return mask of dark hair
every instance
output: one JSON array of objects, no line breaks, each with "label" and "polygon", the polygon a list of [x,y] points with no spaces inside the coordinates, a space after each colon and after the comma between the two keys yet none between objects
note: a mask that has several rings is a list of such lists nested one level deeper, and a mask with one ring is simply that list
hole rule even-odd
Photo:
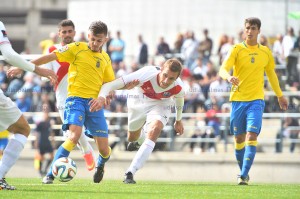
[{"label": "dark hair", "polygon": [[89,29],[94,35],[101,34],[105,34],[105,36],[107,36],[108,30],[107,25],[101,21],[96,21],[92,22],[89,28]]},{"label": "dark hair", "polygon": [[261,27],[261,22],[259,18],[253,17],[252,17],[245,19],[244,25],[245,23],[245,26],[247,22],[248,23],[251,25],[257,25],[258,29],[262,28]]},{"label": "dark hair", "polygon": [[172,58],[170,59],[169,59],[164,63],[164,67],[168,67],[172,72],[178,72],[178,77],[180,76],[182,69],[183,68],[181,63],[178,59]]},{"label": "dark hair", "polygon": [[64,19],[66,20],[62,20],[58,25],[59,30],[61,27],[72,26],[75,30],[75,26],[73,22],[74,21],[72,21],[68,19]]}]

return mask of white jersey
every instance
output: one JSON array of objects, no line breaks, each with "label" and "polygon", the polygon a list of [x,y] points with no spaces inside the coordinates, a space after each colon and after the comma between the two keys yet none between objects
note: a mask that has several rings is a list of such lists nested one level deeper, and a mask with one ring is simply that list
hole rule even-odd
[{"label": "white jersey", "polygon": [[177,78],[175,82],[167,88],[161,88],[158,83],[158,75],[161,69],[159,67],[151,66],[145,66],[137,71],[121,77],[125,84],[137,79],[139,80],[140,84],[130,91],[128,97],[127,95],[127,100],[131,101],[131,99],[142,100],[145,102],[172,103],[172,97],[184,97],[184,85],[181,79]]},{"label": "white jersey", "polygon": [[[56,60],[43,65],[46,68],[54,71],[58,77],[58,79],[55,89],[57,105],[61,118],[63,119],[63,114],[65,103],[67,96],[67,84],[68,86],[67,78],[69,63],[65,62],[60,62]],[[60,44],[56,44],[49,48],[49,53],[50,53],[57,49],[59,49],[63,46]]]},{"label": "white jersey", "polygon": [[0,21],[0,45],[6,43],[10,43],[10,42],[7,36],[6,29],[3,23]]},{"label": "white jersey", "polygon": [[[20,118],[22,114],[21,112],[16,105],[10,98],[6,97],[1,89],[0,90],[0,131],[6,130],[7,128],[13,124]],[[10,43],[8,38],[4,24],[0,21],[0,45]]]},{"label": "white jersey", "polygon": [[173,97],[184,97],[183,82],[178,77],[175,82],[166,89],[161,88],[158,84],[158,75],[161,69],[159,67],[151,66],[145,66],[137,71],[128,75],[122,76],[123,81],[126,84],[134,80],[139,80],[140,84],[133,89],[132,88],[127,96],[128,116],[128,131],[135,131],[141,128],[145,123],[145,127],[147,130],[147,125],[154,120],[158,120],[162,122],[163,125],[166,125],[169,119],[173,105],[174,105]]}]

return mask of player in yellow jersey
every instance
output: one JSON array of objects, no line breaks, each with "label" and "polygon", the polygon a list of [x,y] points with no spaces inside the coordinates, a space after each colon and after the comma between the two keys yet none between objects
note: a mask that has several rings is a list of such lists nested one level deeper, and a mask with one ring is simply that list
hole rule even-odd
[{"label": "player in yellow jersey", "polygon": [[[264,101],[264,74],[265,72],[271,85],[277,97],[281,109],[286,110],[287,108],[287,100],[283,95],[279,85],[277,76],[275,72],[275,65],[272,53],[268,47],[258,44],[257,39],[260,32],[261,22],[259,18],[246,18],[244,24],[244,31],[246,38],[244,42],[234,45],[221,66],[219,73],[221,77],[231,83],[232,87],[230,95],[230,100],[232,104],[232,107],[230,119],[230,128],[235,137],[235,154],[241,172],[238,176],[238,185],[248,185],[249,178],[248,174],[253,162],[256,153],[257,139],[261,129],[263,112],[265,104]],[[233,67],[233,74],[228,73]]]},{"label": "player in yellow jersey", "polygon": [[[57,60],[61,62],[67,62],[70,64],[68,72],[68,96],[65,105],[63,128],[63,130],[69,130],[70,135],[62,145],[58,149],[52,163],[60,157],[68,157],[70,152],[73,150],[76,145],[81,134],[83,125],[84,125],[94,139],[99,151],[99,155],[94,176],[94,182],[98,183],[102,180],[104,173],[104,164],[109,159],[111,152],[108,142],[108,129],[103,109],[94,110],[90,110],[90,103],[94,102],[97,98],[102,85],[115,79],[114,73],[109,56],[106,52],[102,50],[102,46],[106,43],[108,30],[106,24],[100,21],[95,21],[89,26],[88,43],[82,42],[73,43],[66,45],[61,48],[56,50],[49,54],[32,61],[34,63],[38,65],[44,64],[54,60]],[[54,179],[50,167],[49,171],[42,181],[45,184],[52,184]]]},{"label": "player in yellow jersey", "polygon": [[9,131],[7,130],[3,130],[5,131],[0,132],[0,160],[1,160],[3,153],[4,150],[8,143],[9,133]]}]

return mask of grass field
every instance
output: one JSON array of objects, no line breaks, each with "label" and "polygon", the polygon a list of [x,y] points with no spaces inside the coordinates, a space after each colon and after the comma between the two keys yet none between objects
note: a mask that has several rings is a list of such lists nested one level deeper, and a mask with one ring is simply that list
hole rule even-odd
[{"label": "grass field", "polygon": [[104,198],[123,199],[128,198],[132,199],[139,198],[168,198],[166,199],[175,198],[190,198],[194,199],[199,198],[214,198],[227,199],[257,198],[261,199],[268,198],[273,199],[278,198],[282,199],[285,198],[289,199],[300,198],[300,184],[257,184],[255,183],[248,186],[238,186],[233,183],[223,183],[187,182],[173,182],[151,181],[138,181],[138,184],[124,184],[120,181],[110,180],[105,180],[99,184],[92,183],[91,180],[83,179],[75,179],[67,183],[63,183],[56,181],[51,185],[45,185],[41,184],[41,180],[36,178],[25,178],[21,179],[17,178],[11,178],[6,180],[8,183],[17,187],[17,190],[13,191],[4,190],[0,192],[0,198],[11,199],[41,199],[64,199],[62,198],[71,199],[84,198],[82,199],[95,198],[100,199]]}]

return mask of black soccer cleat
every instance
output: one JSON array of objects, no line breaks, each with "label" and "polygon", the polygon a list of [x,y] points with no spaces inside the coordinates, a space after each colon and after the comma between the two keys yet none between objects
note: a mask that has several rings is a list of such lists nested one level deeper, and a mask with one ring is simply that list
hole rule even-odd
[{"label": "black soccer cleat", "polygon": [[0,190],[16,190],[16,188],[15,187],[8,184],[5,180],[5,178],[1,178],[3,179],[0,179]]},{"label": "black soccer cleat", "polygon": [[137,151],[140,147],[141,145],[138,144],[138,142],[129,142],[127,146],[127,150],[130,151]]},{"label": "black soccer cleat", "polygon": [[136,181],[134,181],[133,176],[134,175],[130,172],[126,173],[125,172],[125,177],[123,181],[125,184],[136,184]]},{"label": "black soccer cleat", "polygon": [[100,183],[102,181],[104,174],[104,164],[100,166],[95,168],[95,172],[93,178],[94,183]]}]

